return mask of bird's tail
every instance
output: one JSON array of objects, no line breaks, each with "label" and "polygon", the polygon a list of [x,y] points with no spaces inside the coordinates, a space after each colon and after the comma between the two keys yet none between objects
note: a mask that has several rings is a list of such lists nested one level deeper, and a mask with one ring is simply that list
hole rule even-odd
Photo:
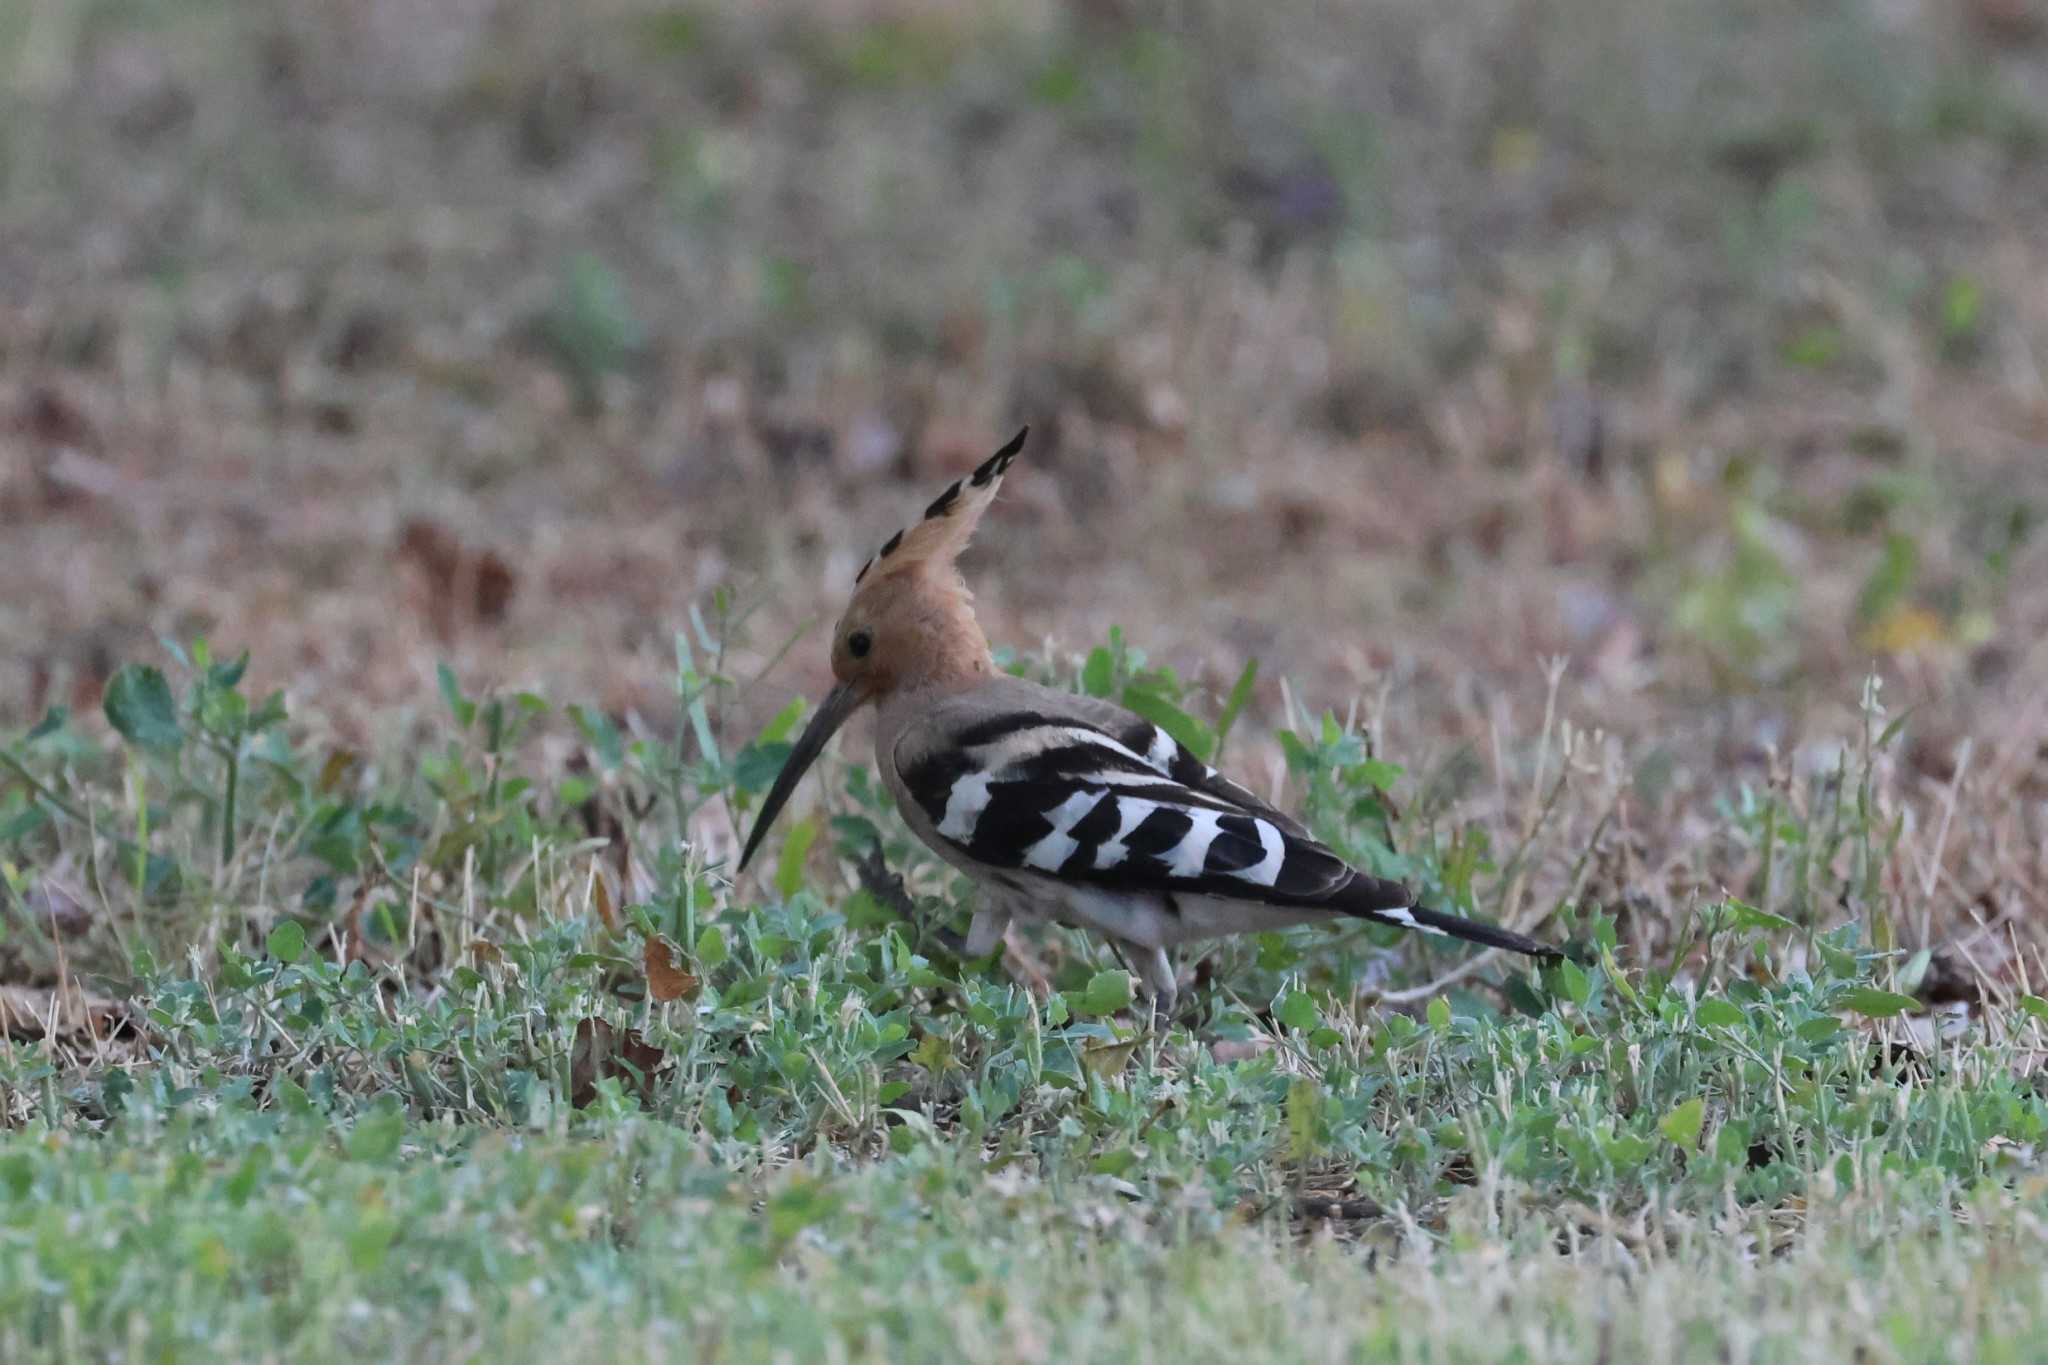
[{"label": "bird's tail", "polygon": [[1557,959],[1564,955],[1555,947],[1489,923],[1421,908],[1410,903],[1412,898],[1406,887],[1399,883],[1359,876],[1347,888],[1338,908],[1349,915],[1544,959]]}]

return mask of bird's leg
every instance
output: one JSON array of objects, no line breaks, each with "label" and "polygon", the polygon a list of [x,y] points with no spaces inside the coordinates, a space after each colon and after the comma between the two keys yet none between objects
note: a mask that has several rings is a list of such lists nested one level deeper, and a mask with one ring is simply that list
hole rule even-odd
[{"label": "bird's leg", "polygon": [[969,960],[978,960],[996,950],[1002,943],[1011,919],[1010,912],[986,898],[983,903],[974,913],[963,948],[963,956]]},{"label": "bird's leg", "polygon": [[1177,976],[1165,947],[1142,948],[1134,944],[1135,968],[1151,997],[1152,1011],[1151,1025],[1154,1031],[1163,1034],[1172,1022],[1178,993]]}]

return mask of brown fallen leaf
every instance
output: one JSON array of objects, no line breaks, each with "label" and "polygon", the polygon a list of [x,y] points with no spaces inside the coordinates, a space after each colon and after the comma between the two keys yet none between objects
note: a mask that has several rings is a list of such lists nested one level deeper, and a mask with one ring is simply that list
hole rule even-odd
[{"label": "brown fallen leaf", "polygon": [[330,751],[316,780],[316,791],[322,795],[331,795],[347,787],[352,787],[361,775],[364,766],[362,756],[354,750],[343,747]]},{"label": "brown fallen leaf", "polygon": [[637,1030],[619,1031],[597,1017],[586,1017],[577,1023],[571,1059],[571,1104],[579,1108],[594,1100],[598,1081],[608,1077],[620,1078],[646,1103],[651,1098],[653,1073],[666,1058],[662,1049],[647,1042]]},{"label": "brown fallen leaf", "polygon": [[448,639],[465,619],[488,625],[503,621],[517,587],[516,575],[504,559],[493,549],[472,550],[449,528],[425,518],[413,518],[402,526],[395,552],[399,560],[410,565],[425,583],[424,609],[437,635]]},{"label": "brown fallen leaf", "polygon": [[12,418],[3,425],[25,438],[29,459],[18,477],[4,481],[13,489],[6,511],[12,515],[31,515],[38,512],[59,510],[86,500],[91,494],[53,476],[53,468],[68,456],[78,456],[94,463],[101,444],[93,423],[72,396],[60,388],[44,382],[31,389]]},{"label": "brown fallen leaf", "polygon": [[643,958],[651,998],[658,1002],[668,1002],[680,999],[694,998],[701,985],[699,978],[681,970],[675,963],[673,953],[665,939],[650,936],[645,943]]}]

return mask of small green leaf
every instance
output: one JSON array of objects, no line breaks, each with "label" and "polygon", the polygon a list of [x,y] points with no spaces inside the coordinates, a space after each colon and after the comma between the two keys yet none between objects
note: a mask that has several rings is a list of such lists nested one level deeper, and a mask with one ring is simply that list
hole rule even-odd
[{"label": "small green leaf", "polygon": [[2044,1022],[2048,1022],[2048,1001],[2038,996],[2027,994],[2019,997],[2018,1004],[2023,1011],[2035,1019]]},{"label": "small green leaf", "polygon": [[1094,1173],[1114,1177],[1121,1176],[1137,1164],[1139,1158],[1129,1147],[1120,1147],[1107,1152],[1096,1158],[1092,1164],[1091,1169]]},{"label": "small green leaf", "polygon": [[1600,964],[1607,979],[1614,987],[1618,995],[1632,1007],[1641,1007],[1641,1001],[1636,991],[1630,984],[1625,973],[1616,961],[1610,948],[1604,942],[1599,949]]},{"label": "small green leaf", "polygon": [[1941,302],[1941,324],[1944,337],[1951,340],[1963,338],[1977,330],[1983,315],[1985,293],[1982,283],[1968,275],[1958,275],[1951,278],[1943,288]]},{"label": "small green leaf", "polygon": [[1214,748],[1214,737],[1204,724],[1158,693],[1130,685],[1124,690],[1122,701],[1125,706],[1161,728],[1197,758],[1206,762]]},{"label": "small green leaf", "polygon": [[237,686],[246,672],[250,659],[250,652],[245,649],[238,659],[231,662],[211,665],[207,671],[208,680],[213,687],[224,689],[231,689]]},{"label": "small green leaf", "polygon": [[290,964],[298,961],[306,948],[306,935],[303,927],[295,920],[283,920],[272,929],[266,939],[266,947],[270,956],[283,963]]},{"label": "small green leaf", "polygon": [[31,805],[6,821],[0,821],[0,845],[11,844],[35,832],[51,822],[51,817],[42,805]]},{"label": "small green leaf", "polygon": [[1220,757],[1226,738],[1251,697],[1256,683],[1259,665],[1257,658],[1248,660],[1232,689],[1215,727],[1215,754],[1212,761]]},{"label": "small green leaf", "polygon": [[1582,1008],[1590,1001],[1591,983],[1587,975],[1576,963],[1566,959],[1559,963],[1555,973],[1559,993],[1574,1006]]},{"label": "small green leaf", "polygon": [[130,664],[123,667],[107,685],[103,705],[109,724],[129,742],[148,749],[175,751],[182,743],[183,737],[170,687],[161,671],[150,665]]},{"label": "small green leaf", "polygon": [[1831,1016],[1821,1016],[1807,1020],[1794,1031],[1802,1041],[1816,1045],[1823,1044],[1833,1039],[1843,1031],[1839,1020]]},{"label": "small green leaf", "polygon": [[1710,998],[1699,1002],[1695,1009],[1695,1022],[1704,1027],[1716,1027],[1739,1028],[1745,1023],[1746,1017],[1741,1008],[1732,1002],[1719,998]]},{"label": "small green leaf", "polygon": [[1740,1121],[1725,1121],[1717,1129],[1714,1146],[1716,1158],[1725,1163],[1748,1162],[1751,1142],[1751,1128],[1749,1123]]},{"label": "small green leaf", "polygon": [[758,741],[744,746],[735,757],[732,773],[734,786],[749,794],[765,791],[779,775],[793,748],[789,741]]},{"label": "small green leaf", "polygon": [[716,968],[727,960],[728,952],[722,929],[715,924],[704,929],[698,936],[695,955],[696,961],[707,970]]},{"label": "small green leaf", "polygon": [[43,718],[25,735],[25,741],[32,743],[62,729],[68,719],[68,708],[61,705],[49,707]]},{"label": "small green leaf", "polygon": [[1290,1082],[1284,1104],[1284,1112],[1289,1136],[1288,1153],[1290,1160],[1299,1163],[1317,1155],[1322,1146],[1320,1117],[1323,1095],[1322,1087],[1314,1080],[1307,1077],[1296,1077]]},{"label": "small green leaf", "polygon": [[1115,657],[1108,648],[1099,646],[1090,652],[1082,670],[1081,680],[1082,688],[1087,695],[1100,698],[1109,696],[1114,689]]},{"label": "small green leaf", "polygon": [[1121,970],[1106,970],[1093,975],[1083,992],[1068,992],[1069,1002],[1075,1013],[1086,1016],[1097,1017],[1111,1014],[1130,1005],[1135,997],[1133,979],[1129,973]]},{"label": "small green leaf", "polygon": [[1640,1165],[1653,1149],[1653,1144],[1646,1138],[1634,1133],[1623,1133],[1617,1135],[1606,1144],[1606,1157],[1619,1170],[1626,1171]]},{"label": "small green leaf", "polygon": [[1849,990],[1837,1002],[1838,1006],[1868,1017],[1892,1017],[1916,1008],[1918,1003],[1913,997],[1872,987],[1863,987]]},{"label": "small green leaf", "polygon": [[572,703],[564,709],[595,753],[600,768],[608,771],[621,765],[625,757],[625,742],[617,727],[608,716],[601,712]]},{"label": "small green leaf", "polygon": [[778,860],[774,883],[779,894],[786,900],[796,894],[803,884],[805,860],[819,830],[816,820],[806,818],[793,825],[786,837]]},{"label": "small green leaf", "polygon": [[1919,549],[1917,541],[1910,534],[1894,531],[1888,537],[1883,555],[1860,589],[1855,611],[1857,621],[1866,627],[1877,622],[1905,599],[1913,587],[1919,564]]},{"label": "small green leaf", "polygon": [[1664,1136],[1675,1144],[1689,1149],[1697,1145],[1703,1126],[1705,1106],[1703,1097],[1695,1097],[1676,1106],[1661,1120],[1659,1127]]},{"label": "small green leaf", "polygon": [[1280,744],[1289,770],[1298,774],[1308,775],[1316,771],[1318,763],[1314,750],[1301,740],[1293,731],[1283,729],[1275,733]]},{"label": "small green leaf", "polygon": [[374,1111],[359,1118],[349,1136],[347,1143],[348,1156],[353,1160],[368,1163],[381,1163],[389,1160],[399,1152],[404,1124],[403,1114],[395,1107],[388,1110]]},{"label": "small green leaf", "polygon": [[1390,791],[1394,783],[1405,772],[1401,766],[1375,759],[1368,759],[1349,769],[1349,775],[1378,791],[1384,793]]},{"label": "small green leaf", "polygon": [[1290,990],[1280,1001],[1274,1011],[1275,1018],[1286,1027],[1302,1032],[1313,1030],[1321,1023],[1321,1015],[1312,997],[1306,992],[1299,990]]},{"label": "small green leaf", "polygon": [[805,705],[804,699],[799,697],[794,699],[765,726],[755,742],[762,745],[773,744],[789,735],[802,715]]},{"label": "small green leaf", "polygon": [[286,704],[281,690],[273,690],[256,709],[247,716],[244,727],[248,733],[254,734],[282,723],[287,717]]},{"label": "small green leaf", "polygon": [[907,1056],[908,1060],[936,1076],[961,1068],[950,1040],[936,1033],[927,1033]]},{"label": "small green leaf", "polygon": [[1438,996],[1430,1001],[1426,1010],[1427,1021],[1434,1032],[1445,1033],[1450,1030],[1452,1022],[1452,1012],[1446,997]]},{"label": "small green leaf", "polygon": [[476,704],[462,695],[459,683],[452,669],[445,663],[438,663],[437,668],[437,679],[440,692],[451,713],[461,727],[466,728],[473,722],[476,712]]},{"label": "small green leaf", "polygon": [[1730,899],[1724,902],[1730,923],[1735,927],[1740,928],[1783,932],[1795,930],[1797,926],[1789,919],[1760,909],[1738,900]]}]

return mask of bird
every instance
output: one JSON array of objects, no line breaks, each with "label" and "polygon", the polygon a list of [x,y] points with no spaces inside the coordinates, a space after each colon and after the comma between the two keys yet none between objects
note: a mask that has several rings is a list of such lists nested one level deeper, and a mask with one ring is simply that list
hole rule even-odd
[{"label": "bird", "polygon": [[1357,871],[1298,821],[1211,767],[1153,722],[1106,699],[1071,694],[998,669],[957,562],[1029,435],[1027,427],[929,504],[919,520],[890,537],[861,570],[831,639],[832,686],[787,756],[753,824],[739,864],[744,872],[781,809],[835,733],[864,705],[876,707],[875,757],[880,776],[913,834],[941,859],[966,874],[980,892],[964,945],[967,960],[984,958],[1000,944],[1013,920],[1058,922],[1105,937],[1146,988],[1156,1019],[1172,1019],[1180,992],[1169,950],[1190,941],[1351,918],[1411,929],[1543,959],[1561,956],[1552,946],[1492,924],[1419,907],[1406,885]]}]

